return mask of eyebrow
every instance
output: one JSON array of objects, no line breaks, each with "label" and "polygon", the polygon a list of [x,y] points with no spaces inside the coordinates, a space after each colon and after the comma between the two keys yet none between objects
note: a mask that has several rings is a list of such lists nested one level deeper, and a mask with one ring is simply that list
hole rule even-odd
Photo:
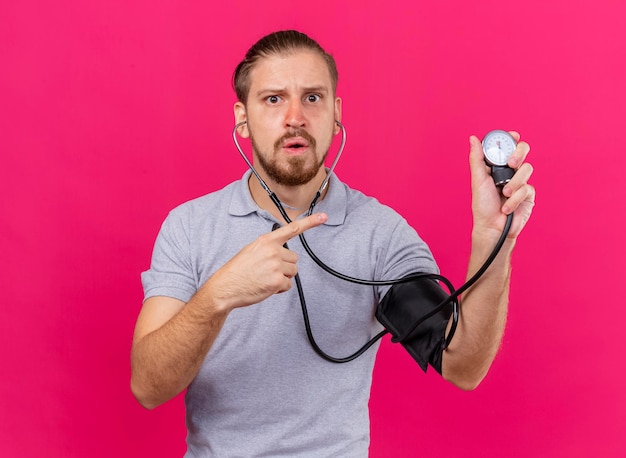
[{"label": "eyebrow", "polygon": [[[274,88],[270,87],[262,89],[257,92],[257,96],[261,96],[265,94],[280,94],[286,92],[286,88],[280,88],[276,87]],[[303,88],[303,92],[306,93],[318,92],[319,93],[327,94],[331,91],[327,87],[323,86],[310,86]]]}]

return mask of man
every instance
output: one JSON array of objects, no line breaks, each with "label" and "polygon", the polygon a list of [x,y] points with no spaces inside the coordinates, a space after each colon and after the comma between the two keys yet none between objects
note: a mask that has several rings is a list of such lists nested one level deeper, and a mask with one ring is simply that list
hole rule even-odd
[{"label": "man", "polygon": [[[323,162],[341,118],[341,99],[336,96],[337,73],[334,61],[316,42],[296,31],[272,33],[255,44],[235,71],[234,84],[238,99],[233,109],[240,136],[252,139],[254,165],[261,177],[282,202],[292,223],[287,224],[258,180],[250,172],[222,190],[194,200],[171,211],[157,238],[150,270],[142,275],[146,297],[136,327],[132,352],[132,391],[143,406],[153,408],[186,390],[188,456],[367,456],[369,441],[368,401],[376,346],[348,364],[333,364],[315,354],[306,339],[293,278],[299,272],[309,308],[311,325],[321,347],[337,357],[349,354],[382,329],[373,312],[388,289],[349,284],[328,274],[313,263],[296,236],[304,232],[313,250],[336,270],[361,278],[380,279],[399,278],[413,272],[438,272],[427,246],[397,213],[348,187],[333,175],[316,208],[320,212],[301,218],[327,175]],[[534,202],[534,189],[527,183],[533,168],[524,161],[530,147],[520,141],[508,164],[518,171],[500,195],[485,164],[477,137],[469,138],[474,220],[469,275],[474,273],[490,253],[502,231],[507,214],[515,212],[513,226],[500,254],[478,283],[464,294],[458,328],[448,349],[439,349],[442,377],[464,389],[472,389],[483,379],[498,349],[505,324],[511,254],[516,238],[529,218]]]}]

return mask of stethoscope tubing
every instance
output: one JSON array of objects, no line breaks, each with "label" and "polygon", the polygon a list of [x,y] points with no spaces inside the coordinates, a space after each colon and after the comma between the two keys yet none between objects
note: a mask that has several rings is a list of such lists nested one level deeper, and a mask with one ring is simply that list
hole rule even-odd
[{"label": "stethoscope tubing", "polygon": [[[390,286],[411,281],[422,278],[431,278],[444,283],[449,291],[450,295],[429,312],[416,321],[403,335],[392,338],[392,342],[401,342],[412,338],[418,326],[426,320],[452,303],[452,323],[444,342],[443,349],[449,346],[458,325],[460,304],[458,300],[459,296],[473,285],[485,272],[494,260],[505,242],[512,223],[513,214],[509,214],[506,219],[505,226],[499,239],[488,258],[474,275],[456,290],[446,277],[438,274],[417,272],[401,278],[386,280],[369,280],[352,277],[339,272],[327,265],[317,257],[308,244],[303,234],[299,234],[299,238],[306,252],[318,266],[328,273],[345,281],[357,284],[371,286]],[[362,354],[384,335],[389,332],[385,330],[375,336],[356,352],[348,357],[340,358],[333,357],[323,352],[316,342],[311,331],[299,274],[295,274],[295,280],[301,302],[307,335],[312,346],[317,353],[326,360],[337,363],[343,363],[351,361]],[[267,185],[243,151],[237,138],[237,129],[247,123],[243,121],[236,124],[232,133],[234,142],[239,153],[288,224],[292,222],[276,194]],[[347,136],[345,127],[340,121],[335,121],[342,133],[341,144],[327,175],[310,204],[305,216],[311,215],[322,193],[327,186],[331,176],[344,150]]]}]

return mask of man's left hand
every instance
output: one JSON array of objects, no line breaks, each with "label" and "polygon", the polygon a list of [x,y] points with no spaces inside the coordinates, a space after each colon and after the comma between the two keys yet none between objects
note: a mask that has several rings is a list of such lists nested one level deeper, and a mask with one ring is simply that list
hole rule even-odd
[{"label": "man's left hand", "polygon": [[507,165],[517,171],[510,181],[503,187],[501,192],[495,185],[490,173],[491,169],[485,162],[481,141],[475,136],[470,136],[470,165],[472,181],[472,208],[474,220],[474,231],[488,235],[492,232],[501,233],[508,214],[514,213],[513,223],[508,237],[513,239],[517,237],[529,219],[535,202],[535,189],[528,182],[533,172],[533,166],[525,160],[531,148],[526,142],[520,141],[520,135],[516,132],[509,132],[517,142],[517,147],[509,159]]}]

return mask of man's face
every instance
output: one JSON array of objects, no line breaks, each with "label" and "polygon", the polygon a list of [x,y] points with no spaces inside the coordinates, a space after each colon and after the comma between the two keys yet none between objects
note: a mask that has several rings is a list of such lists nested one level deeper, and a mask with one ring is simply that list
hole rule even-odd
[{"label": "man's face", "polygon": [[246,126],[239,133],[251,139],[255,161],[274,183],[289,186],[305,185],[318,174],[323,174],[322,166],[334,134],[339,132],[334,120],[341,120],[341,100],[334,96],[330,74],[324,59],[315,51],[299,50],[292,53],[273,55],[259,59],[250,72],[250,89],[245,107],[240,101],[235,106],[236,122],[247,121]]}]

